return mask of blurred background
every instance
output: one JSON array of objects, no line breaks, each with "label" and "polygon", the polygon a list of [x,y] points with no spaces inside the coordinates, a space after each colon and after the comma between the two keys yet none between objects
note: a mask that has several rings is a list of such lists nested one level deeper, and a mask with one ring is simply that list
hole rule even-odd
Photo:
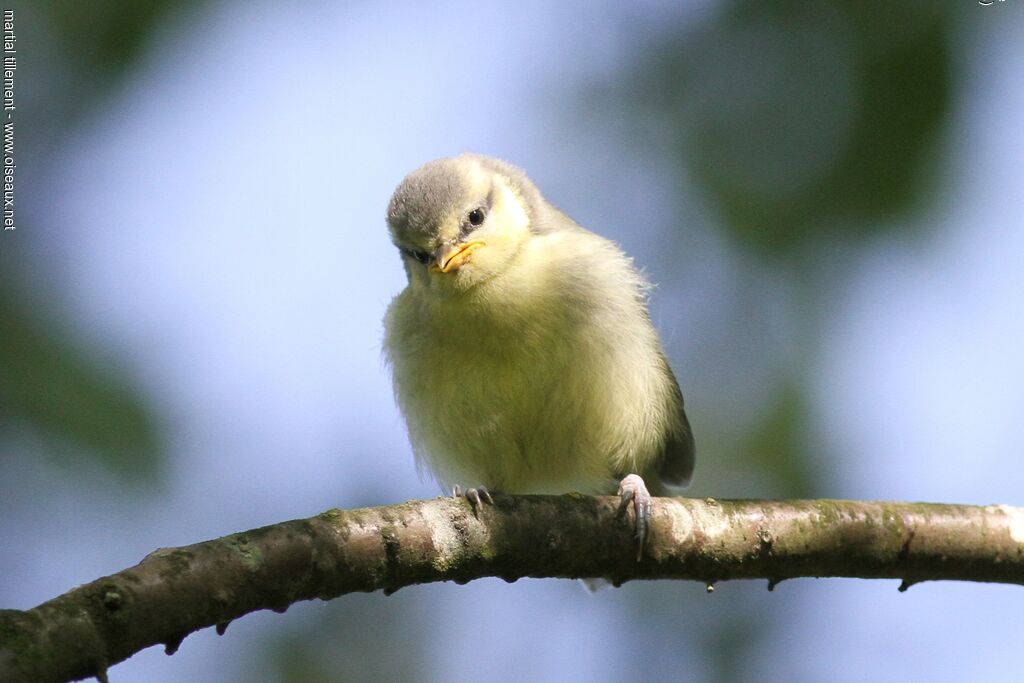
[{"label": "blurred background", "polygon": [[[1024,505],[1024,217],[1020,175],[1024,156],[1024,2],[931,2],[524,2],[505,8],[478,3],[306,3],[28,0],[13,3],[19,52],[15,91],[17,231],[0,234],[0,608],[28,608],[84,582],[135,564],[148,552],[323,511],[435,496],[435,484],[419,480],[380,356],[381,316],[405,278],[383,224],[386,201],[405,173],[429,159],[471,150],[503,157],[526,169],[549,198],[588,228],[617,240],[657,284],[651,309],[685,394],[700,450],[693,497],[835,497]],[[934,582],[898,594],[896,581],[804,580],[783,583],[769,595],[764,582],[725,582],[710,596],[699,583],[639,582],[588,596],[575,581],[535,580],[410,587],[392,596],[356,595],[243,617],[220,638],[209,629],[189,637],[173,658],[152,647],[110,671],[113,681],[646,680],[740,681],[1009,680],[1017,677],[1024,595],[1019,587]]]}]

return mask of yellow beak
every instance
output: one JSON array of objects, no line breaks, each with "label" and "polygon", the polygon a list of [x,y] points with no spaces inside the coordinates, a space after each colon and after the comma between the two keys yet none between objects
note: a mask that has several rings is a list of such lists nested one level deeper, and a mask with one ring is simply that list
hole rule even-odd
[{"label": "yellow beak", "polygon": [[438,255],[434,263],[431,264],[430,269],[438,271],[442,273],[447,273],[458,269],[468,260],[472,252],[486,244],[483,240],[474,240],[461,244],[453,245],[442,252]]}]

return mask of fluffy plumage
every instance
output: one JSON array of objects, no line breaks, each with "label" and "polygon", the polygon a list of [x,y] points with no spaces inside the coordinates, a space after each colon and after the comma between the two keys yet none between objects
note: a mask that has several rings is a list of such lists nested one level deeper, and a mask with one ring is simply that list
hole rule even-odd
[{"label": "fluffy plumage", "polygon": [[683,399],[646,311],[647,282],[615,244],[586,230],[548,203],[523,172],[503,161],[467,154],[430,162],[409,175],[395,191],[386,216],[393,241],[401,252],[410,283],[392,302],[385,317],[384,354],[392,369],[395,392],[418,460],[443,484],[481,485],[507,493],[605,492],[627,473],[638,473],[652,484],[686,485],[694,466],[694,442],[683,407]]}]

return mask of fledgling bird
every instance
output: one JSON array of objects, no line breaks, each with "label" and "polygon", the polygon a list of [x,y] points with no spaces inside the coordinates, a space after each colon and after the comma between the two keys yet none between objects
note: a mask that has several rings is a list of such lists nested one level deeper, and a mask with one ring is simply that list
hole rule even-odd
[{"label": "fledgling bird", "polygon": [[395,391],[419,465],[426,466],[443,485],[466,484],[473,508],[491,500],[488,490],[515,493],[609,492],[618,480],[623,509],[632,502],[639,560],[651,511],[651,491],[662,493],[663,485],[685,486],[691,478],[695,457],[694,441],[678,386],[645,307],[649,285],[616,244],[581,227],[545,199],[523,171],[503,161],[473,153],[431,161],[408,175],[396,189],[387,211],[387,223],[408,275],[408,286],[392,301],[385,318],[384,354],[392,370]]}]

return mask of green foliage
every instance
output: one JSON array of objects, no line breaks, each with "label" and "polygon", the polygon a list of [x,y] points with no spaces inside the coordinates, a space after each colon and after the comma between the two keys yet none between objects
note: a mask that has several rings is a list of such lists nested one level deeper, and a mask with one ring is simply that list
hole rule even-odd
[{"label": "green foliage", "polygon": [[751,468],[760,472],[770,473],[778,484],[777,496],[794,498],[813,497],[818,489],[810,467],[807,440],[808,408],[804,394],[789,383],[783,387],[775,401],[768,406],[768,411],[758,425],[745,435],[743,451]]},{"label": "green foliage", "polygon": [[107,71],[112,77],[133,62],[152,29],[170,10],[180,11],[183,3],[176,3],[169,0],[92,0],[85,2],[74,0],[49,0],[43,4],[47,18],[61,45],[75,58],[95,68]]},{"label": "green foliage", "polygon": [[951,13],[940,3],[912,2],[891,3],[851,0],[829,3],[739,1],[696,30],[680,26],[640,56],[624,79],[630,99],[678,151],[680,161],[708,194],[732,240],[746,247],[773,254],[795,251],[821,234],[846,240],[866,237],[886,227],[885,217],[912,208],[920,196],[930,150],[948,117],[951,98]]},{"label": "green foliage", "polygon": [[4,296],[0,297],[0,426],[15,420],[25,425],[38,435],[50,440],[52,453],[69,458],[83,454],[92,454],[117,472],[131,476],[153,476],[159,462],[159,448],[154,419],[138,391],[111,371],[98,368],[78,344],[61,334],[31,312],[26,299],[18,295],[18,289],[3,286]]},{"label": "green foliage", "polygon": [[[0,428],[26,428],[42,439],[51,455],[69,464],[81,464],[81,456],[92,456],[120,474],[135,478],[151,478],[158,471],[162,456],[154,417],[140,392],[114,368],[101,367],[87,348],[52,311],[29,296],[25,277],[42,251],[26,247],[44,234],[33,225],[30,212],[21,216],[17,236],[7,235],[0,258]],[[19,151],[43,159],[42,150],[65,134],[74,120],[133,64],[155,24],[169,11],[181,10],[181,3],[162,1],[105,0],[78,2],[71,0],[51,0],[15,6],[20,40],[44,57],[53,57],[48,47],[58,45],[66,61],[56,73],[74,76],[71,84],[32,70],[40,67],[33,59],[21,65],[25,79],[51,77],[36,83],[34,116],[19,122]],[[22,193],[30,186],[20,185]]]}]

